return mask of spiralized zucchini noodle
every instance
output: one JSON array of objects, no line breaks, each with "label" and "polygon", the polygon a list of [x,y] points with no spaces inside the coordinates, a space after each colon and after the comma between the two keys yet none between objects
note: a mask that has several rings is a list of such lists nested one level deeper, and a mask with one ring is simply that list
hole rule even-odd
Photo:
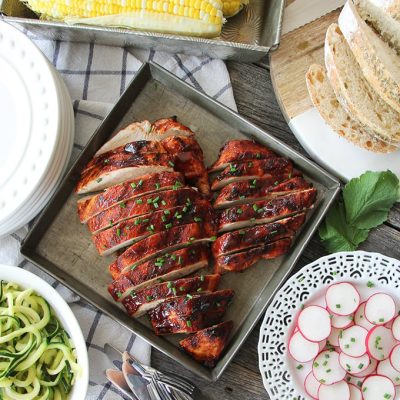
[{"label": "spiralized zucchini noodle", "polygon": [[23,289],[14,283],[8,283],[1,281],[0,286],[0,399],[29,400],[34,399],[47,400],[59,400],[67,398],[76,379],[80,375],[81,370],[77,362],[76,351],[68,333],[64,330],[47,301],[31,289]]}]

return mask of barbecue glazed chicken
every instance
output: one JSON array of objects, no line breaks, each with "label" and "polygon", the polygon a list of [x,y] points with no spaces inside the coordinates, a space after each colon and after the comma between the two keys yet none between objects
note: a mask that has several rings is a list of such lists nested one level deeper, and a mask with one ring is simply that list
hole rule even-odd
[{"label": "barbecue glazed chicken", "polygon": [[212,251],[214,258],[214,272],[221,274],[228,272],[239,272],[249,268],[261,259],[270,260],[286,254],[290,248],[296,233],[305,222],[307,211],[314,207],[317,195],[316,189],[304,179],[299,171],[293,168],[291,161],[279,156],[269,149],[255,142],[247,140],[234,140],[225,144],[220,150],[218,160],[212,164],[208,171],[217,174],[211,181],[211,189],[217,192],[213,203],[217,213],[217,228],[220,235],[212,245]]},{"label": "barbecue glazed chicken", "polygon": [[207,171],[204,162],[203,152],[196,140],[192,131],[178,122],[175,117],[157,121],[151,125],[148,121],[132,124],[119,132],[101,148],[83,170],[76,189],[77,194],[81,194],[104,189],[112,185],[118,184],[130,179],[149,173],[169,171],[177,171],[182,173],[190,184],[198,185],[199,191],[207,198],[210,194]]},{"label": "barbecue glazed chicken", "polygon": [[180,341],[180,346],[197,361],[208,367],[214,367],[216,363],[219,359],[228,341],[233,325],[233,321],[227,321],[202,330]]},{"label": "barbecue glazed chicken", "polygon": [[[101,256],[116,254],[108,268],[113,281],[108,285],[108,291],[115,301],[122,306],[131,317],[138,318],[147,314],[156,335],[181,334],[192,334],[179,342],[182,349],[196,360],[210,367],[214,367],[224,350],[233,326],[233,321],[221,322],[234,295],[231,289],[217,290],[223,273],[245,271],[259,261],[274,259],[288,252],[297,232],[305,222],[307,211],[313,207],[317,193],[287,159],[280,157],[265,146],[249,140],[234,140],[226,143],[220,151],[218,160],[207,171],[202,150],[193,132],[173,118],[150,121],[135,122],[120,131],[101,147],[83,170],[76,188],[77,194],[86,194],[78,200],[78,215],[81,222],[87,226],[96,249]],[[211,264],[214,269],[213,273],[202,271]],[[210,186],[208,173],[216,175]],[[211,188],[215,198],[211,202]]]}]

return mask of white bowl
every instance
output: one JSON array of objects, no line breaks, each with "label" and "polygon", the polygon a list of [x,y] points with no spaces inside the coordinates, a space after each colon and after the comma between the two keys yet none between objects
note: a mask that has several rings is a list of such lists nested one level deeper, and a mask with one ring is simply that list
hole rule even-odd
[{"label": "white bowl", "polygon": [[0,263],[0,280],[16,283],[25,288],[31,288],[40,295],[48,302],[55,312],[58,319],[63,327],[69,334],[75,346],[77,354],[77,361],[82,370],[81,376],[77,379],[69,396],[69,400],[84,400],[87,392],[89,379],[89,370],[88,355],[85,340],[79,324],[69,306],[56,290],[44,280],[30,272],[18,267],[2,265]]}]

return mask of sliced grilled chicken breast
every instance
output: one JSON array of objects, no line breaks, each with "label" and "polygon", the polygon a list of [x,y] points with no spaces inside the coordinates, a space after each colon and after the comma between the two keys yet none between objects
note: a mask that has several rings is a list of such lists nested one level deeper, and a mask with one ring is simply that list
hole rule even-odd
[{"label": "sliced grilled chicken breast", "polygon": [[113,206],[91,218],[87,222],[89,230],[94,234],[99,232],[127,219],[152,213],[157,211],[170,209],[180,205],[185,205],[188,201],[193,202],[201,198],[199,192],[189,187],[161,191],[144,196],[141,196]]},{"label": "sliced grilled chicken breast", "polygon": [[204,161],[204,155],[202,150],[199,144],[193,136],[175,135],[174,136],[170,136],[162,140],[161,142],[163,146],[168,153],[173,154],[187,153],[189,152],[194,154],[199,160]]},{"label": "sliced grilled chicken breast", "polygon": [[121,300],[132,291],[137,291],[143,288],[153,285],[161,280],[164,281],[169,281],[183,277],[195,272],[202,268],[208,266],[209,260],[209,252],[205,245],[194,245],[165,254],[137,266],[121,275],[108,286],[108,291],[115,300]]},{"label": "sliced grilled chicken breast", "polygon": [[188,299],[192,297],[191,294],[196,294],[213,292],[217,289],[220,279],[220,274],[213,274],[215,275],[198,276],[160,283],[154,286],[145,288],[139,291],[132,292],[121,301],[128,313],[132,317],[138,317],[155,308],[164,301],[177,296],[187,296]]},{"label": "sliced grilled chicken breast", "polygon": [[271,158],[264,160],[247,161],[242,163],[232,163],[219,174],[212,183],[211,188],[214,191],[218,190],[227,185],[233,182],[263,178],[267,178],[280,176],[284,174],[289,174],[293,172],[293,167],[291,161],[280,157],[271,157]]},{"label": "sliced grilled chicken breast", "polygon": [[93,168],[101,168],[101,167],[109,164],[113,164],[117,162],[121,162],[124,158],[127,159],[131,158],[133,154],[137,156],[147,153],[167,153],[164,147],[159,141],[153,141],[139,140],[141,141],[131,142],[105,153],[103,153],[95,157],[88,163],[83,171],[83,173]]},{"label": "sliced grilled chicken breast", "polygon": [[212,252],[215,258],[223,255],[227,255],[250,248],[263,245],[284,238],[293,237],[298,229],[302,226],[305,221],[306,217],[305,213],[301,213],[291,217],[282,219],[272,223],[257,225],[253,227],[225,233],[216,240],[212,245]]},{"label": "sliced grilled chicken breast", "polygon": [[121,130],[101,147],[97,152],[95,156],[105,153],[131,142],[144,140],[147,141],[159,141],[169,136],[178,135],[193,135],[193,132],[188,128],[176,121],[176,118],[169,118],[165,119],[159,120],[152,124],[148,121],[137,122],[133,123]]},{"label": "sliced grilled chicken breast", "polygon": [[158,211],[148,215],[129,219],[121,222],[116,225],[93,236],[93,241],[100,255],[108,255],[124,247],[128,246],[154,234],[171,229],[177,226],[198,222],[215,224],[215,216],[214,211],[210,203],[205,200],[198,200],[194,203],[190,201],[185,204],[171,209]]},{"label": "sliced grilled chicken breast", "polygon": [[184,339],[179,342],[180,346],[192,357],[197,361],[211,368],[215,366],[227,344],[231,332],[233,327],[233,321],[226,321],[202,330]]},{"label": "sliced grilled chicken breast", "polygon": [[226,311],[228,305],[233,297],[234,293],[232,290],[222,290],[213,293],[194,296],[192,298],[182,297],[177,297],[171,300],[167,300],[154,309],[149,312],[150,321],[156,334],[161,335],[176,333],[193,333],[210,326],[219,323]]},{"label": "sliced grilled chicken breast", "polygon": [[118,257],[109,267],[110,274],[112,275],[113,279],[117,279],[121,273],[124,273],[130,269],[153,258],[180,248],[190,245],[214,240],[216,233],[215,225],[206,222],[189,224],[172,228],[166,231],[155,234],[134,244]]},{"label": "sliced grilled chicken breast", "polygon": [[221,208],[226,208],[234,205],[247,203],[260,200],[268,200],[296,191],[309,188],[313,186],[301,177],[296,177],[282,181],[282,177],[258,179],[247,181],[234,182],[224,187],[214,202],[214,207],[218,209]]},{"label": "sliced grilled chicken breast", "polygon": [[149,173],[157,173],[165,171],[173,171],[174,165],[170,155],[163,153],[146,153],[139,156],[133,155],[128,159],[107,164],[99,168],[92,168],[83,173],[77,185],[76,190],[77,194],[84,194],[89,192],[102,190],[110,186],[118,184],[130,179],[136,178]]},{"label": "sliced grilled chicken breast", "polygon": [[224,146],[220,149],[218,159],[209,169],[210,173],[224,170],[227,167],[232,163],[240,163],[246,161],[265,159],[272,157],[277,157],[277,155],[271,150],[262,145],[250,140],[231,140],[224,144]]},{"label": "sliced grilled chicken breast", "polygon": [[214,272],[221,274],[228,272],[240,272],[250,267],[262,258],[267,260],[276,258],[288,252],[292,242],[292,238],[286,238],[264,245],[265,246],[254,247],[241,252],[220,256],[215,259]]},{"label": "sliced grilled chicken breast", "polygon": [[170,136],[182,135],[187,136],[191,136],[195,134],[191,129],[177,121],[177,117],[175,116],[168,118],[160,119],[152,123],[151,133],[159,136],[163,138]]},{"label": "sliced grilled chicken breast", "polygon": [[317,193],[316,189],[313,188],[296,192],[267,201],[259,201],[252,204],[245,204],[229,208],[222,211],[219,217],[218,227],[219,233],[251,226],[263,223],[269,223],[304,211],[312,207],[315,201]]},{"label": "sliced grilled chicken breast", "polygon": [[135,179],[130,179],[120,184],[113,186],[98,194],[91,196],[86,196],[78,200],[77,205],[79,218],[82,223],[86,223],[91,218],[115,205],[119,204],[125,201],[149,194],[168,189],[178,189],[184,186],[184,179],[181,173],[175,172],[164,172],[160,173],[154,173],[142,176]]}]

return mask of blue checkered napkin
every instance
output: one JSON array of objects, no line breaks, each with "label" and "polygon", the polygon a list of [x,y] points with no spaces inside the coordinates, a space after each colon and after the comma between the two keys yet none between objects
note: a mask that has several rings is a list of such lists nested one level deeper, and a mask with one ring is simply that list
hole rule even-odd
[{"label": "blue checkered napkin", "polygon": [[[154,61],[172,72],[185,81],[233,109],[236,110],[229,74],[225,65],[222,61],[204,57],[200,58],[182,55],[176,55],[133,49],[86,44],[55,41],[33,36],[31,33],[25,32],[44,53],[60,73],[67,86],[73,102],[75,113],[75,142],[70,164],[74,161],[97,127],[119,97],[142,64],[147,61]],[[90,367],[90,381],[87,399],[119,399],[121,394],[106,381],[104,371],[111,366],[103,351],[103,345],[108,341],[121,350],[126,349],[143,362],[149,364],[150,360],[150,346],[118,324],[79,298],[66,288],[22,258],[19,252],[20,243],[27,233],[30,223],[18,231],[7,237],[0,240],[0,263],[19,266],[30,270],[50,282],[63,296],[68,301],[82,328],[88,346]]]}]

